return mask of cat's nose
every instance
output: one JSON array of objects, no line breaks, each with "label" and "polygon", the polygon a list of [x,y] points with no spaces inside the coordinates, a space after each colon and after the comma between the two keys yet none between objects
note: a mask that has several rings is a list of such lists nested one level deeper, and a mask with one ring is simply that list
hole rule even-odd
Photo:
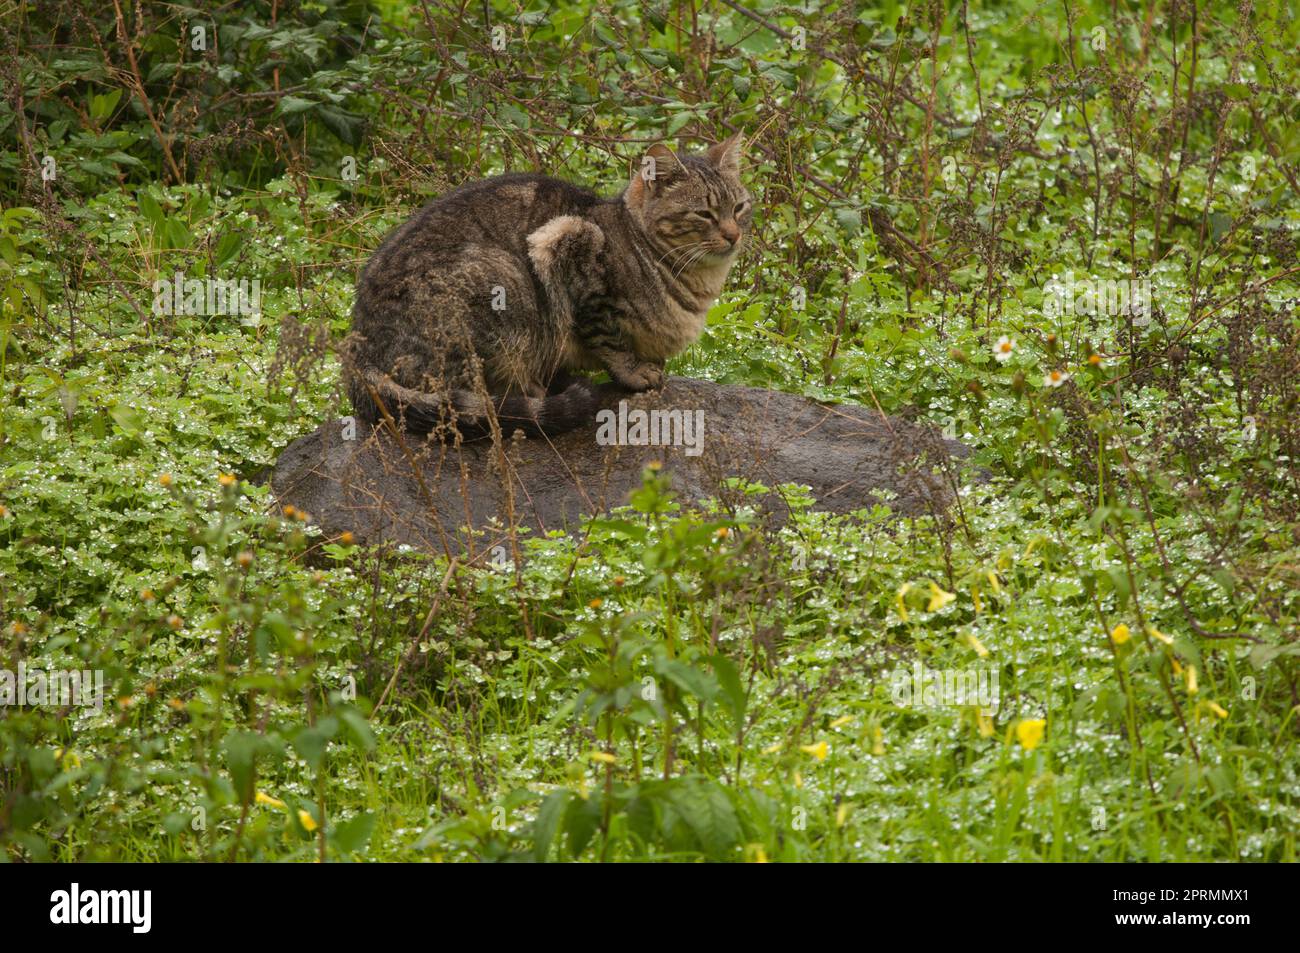
[{"label": "cat's nose", "polygon": [[740,229],[735,223],[725,223],[719,227],[721,235],[725,239],[733,246],[737,243],[740,237]]}]

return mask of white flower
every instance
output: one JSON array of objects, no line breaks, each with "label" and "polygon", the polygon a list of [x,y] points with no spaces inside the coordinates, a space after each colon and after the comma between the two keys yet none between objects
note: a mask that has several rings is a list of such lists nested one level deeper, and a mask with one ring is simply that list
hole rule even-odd
[{"label": "white flower", "polygon": [[994,357],[998,362],[1003,363],[1010,359],[1014,350],[1015,344],[1014,340],[1004,335],[998,339],[993,348]]},{"label": "white flower", "polygon": [[1053,370],[1046,375],[1044,379],[1044,386],[1054,388],[1060,387],[1064,383],[1071,377],[1067,372],[1057,370]]}]

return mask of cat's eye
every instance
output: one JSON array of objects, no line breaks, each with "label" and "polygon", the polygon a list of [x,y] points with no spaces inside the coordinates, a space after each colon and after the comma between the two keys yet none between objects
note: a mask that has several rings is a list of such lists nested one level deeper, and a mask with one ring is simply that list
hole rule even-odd
[{"label": "cat's eye", "polygon": [[747,209],[750,204],[748,200],[743,200],[735,206],[734,215],[740,215]]},{"label": "cat's eye", "polygon": [[717,217],[710,209],[701,209],[694,212],[695,215],[709,222],[716,224],[717,222]]}]

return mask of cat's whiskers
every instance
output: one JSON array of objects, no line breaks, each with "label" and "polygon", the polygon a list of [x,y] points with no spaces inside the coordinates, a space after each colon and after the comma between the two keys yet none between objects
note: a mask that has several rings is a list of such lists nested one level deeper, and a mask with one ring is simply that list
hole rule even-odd
[{"label": "cat's whiskers", "polygon": [[695,241],[682,245],[670,247],[661,257],[655,261],[656,265],[664,263],[664,261],[669,255],[678,254],[685,254],[705,244],[703,241]]},{"label": "cat's whiskers", "polygon": [[688,269],[709,253],[709,248],[706,246],[694,252],[693,256],[687,259],[677,270],[672,273],[673,280],[676,280]]}]

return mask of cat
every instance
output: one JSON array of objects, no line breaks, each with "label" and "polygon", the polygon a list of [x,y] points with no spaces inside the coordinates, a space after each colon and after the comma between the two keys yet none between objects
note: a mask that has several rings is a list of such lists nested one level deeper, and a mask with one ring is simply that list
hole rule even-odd
[{"label": "cat", "polygon": [[527,436],[553,435],[594,420],[599,396],[591,380],[575,372],[606,370],[623,389],[642,391],[662,388],[664,362],[696,341],[751,225],[754,201],[740,179],[740,134],[736,134],[698,154],[677,154],[661,143],[650,147],[627,187],[613,199],[545,175],[511,173],[464,184],[429,204],[388,235],[364,268],[357,287],[351,331],[342,352],[346,384],[355,414],[375,424],[388,415],[410,432],[468,439],[493,433],[493,417],[506,436],[521,428]]}]

